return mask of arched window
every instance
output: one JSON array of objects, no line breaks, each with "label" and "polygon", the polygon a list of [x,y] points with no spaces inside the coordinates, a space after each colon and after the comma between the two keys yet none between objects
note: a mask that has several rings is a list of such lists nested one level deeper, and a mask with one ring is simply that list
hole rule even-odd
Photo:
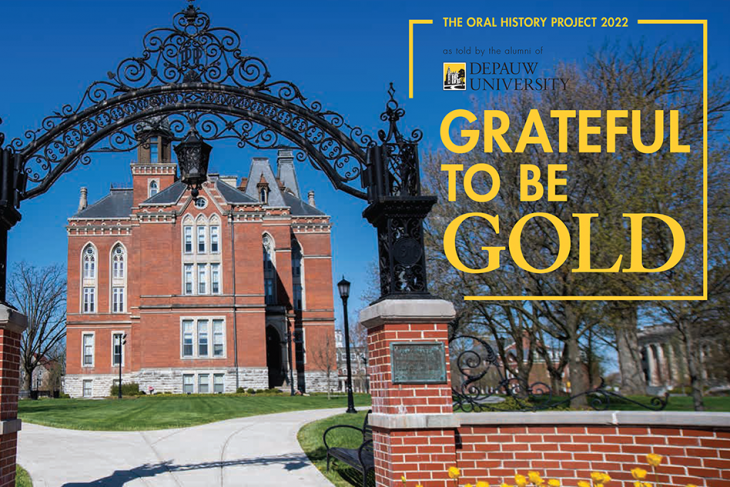
[{"label": "arched window", "polygon": [[264,234],[262,242],[263,244],[263,256],[265,303],[268,304],[276,304],[276,297],[275,280],[276,274],[275,265],[274,242],[272,237],[268,234]]},{"label": "arched window", "polygon": [[97,252],[95,247],[90,242],[82,249],[82,265],[83,269],[81,286],[82,290],[81,301],[81,311],[84,313],[96,313],[97,267]]},{"label": "arched window", "polygon": [[94,247],[90,244],[85,247],[83,254],[83,277],[86,279],[94,279],[96,276],[96,253]]},{"label": "arched window", "polygon": [[208,219],[201,213],[195,220],[191,215],[186,215],[183,220],[182,231],[182,279],[184,295],[222,294],[222,247],[221,220],[219,215],[214,214]]},{"label": "arched window", "polygon": [[268,192],[266,188],[264,187],[263,186],[260,190],[260,202],[264,204],[268,203],[267,202],[267,198]]},{"label": "arched window", "polygon": [[111,288],[110,311],[113,313],[124,313],[126,309],[126,250],[120,242],[112,247],[111,256]]},{"label": "arched window", "polygon": [[303,276],[303,258],[301,246],[296,239],[292,239],[292,271],[293,293],[293,306],[295,310],[300,310],[304,309],[304,289],[303,285],[304,281]]},{"label": "arched window", "polygon": [[150,182],[149,189],[149,197],[151,197],[155,195],[159,192],[159,188],[158,183],[155,179]]},{"label": "arched window", "polygon": [[125,274],[125,252],[123,247],[119,244],[114,247],[112,254],[112,277],[116,279],[117,278],[124,278]]}]

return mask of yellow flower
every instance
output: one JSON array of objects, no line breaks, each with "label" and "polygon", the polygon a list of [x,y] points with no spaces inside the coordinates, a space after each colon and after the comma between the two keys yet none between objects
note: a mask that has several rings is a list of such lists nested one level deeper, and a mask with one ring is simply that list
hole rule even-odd
[{"label": "yellow flower", "polygon": [[591,475],[591,479],[592,479],[594,483],[600,483],[603,477],[603,473],[599,472],[592,472]]},{"label": "yellow flower", "polygon": [[577,487],[591,487],[591,485],[589,482],[585,481],[578,481]]},{"label": "yellow flower", "polygon": [[636,481],[638,482],[634,482],[634,487],[652,487],[652,485],[648,483],[644,482]]},{"label": "yellow flower", "polygon": [[420,483],[418,483],[416,487],[425,487]]},{"label": "yellow flower", "polygon": [[696,485],[692,484],[687,484],[687,486],[685,487],[697,487]]},{"label": "yellow flower", "polygon": [[401,477],[401,481],[403,485],[406,485],[407,481],[406,477],[403,474]]},{"label": "yellow flower", "polygon": [[638,480],[642,480],[646,478],[647,472],[646,470],[638,467],[631,470],[631,473],[634,479]]},{"label": "yellow flower", "polygon": [[502,483],[501,486],[502,487],[511,487],[510,485],[506,483]]},{"label": "yellow flower", "polygon": [[528,474],[529,481],[536,485],[542,485],[544,482],[539,473],[535,471],[529,471]]},{"label": "yellow flower", "polygon": [[603,484],[607,484],[607,483],[611,482],[612,478],[606,473],[604,473],[603,476],[602,482]]},{"label": "yellow flower", "polygon": [[473,487],[471,483],[470,485],[469,483],[464,486],[465,487]]},{"label": "yellow flower", "polygon": [[515,476],[515,482],[518,487],[523,487],[527,485],[527,480],[523,475],[517,474]]},{"label": "yellow flower", "polygon": [[478,481],[476,485],[476,487],[489,487],[488,483],[483,481]]},{"label": "yellow flower", "polygon": [[460,474],[460,469],[454,466],[453,466],[448,469],[448,472],[449,478],[453,479],[457,479],[460,477],[461,473]]},{"label": "yellow flower", "polygon": [[663,459],[662,455],[656,454],[648,454],[646,457],[647,463],[652,466],[656,467],[660,465]]},{"label": "yellow flower", "polygon": [[556,479],[549,479],[547,483],[549,487],[560,487],[561,485],[560,481]]}]

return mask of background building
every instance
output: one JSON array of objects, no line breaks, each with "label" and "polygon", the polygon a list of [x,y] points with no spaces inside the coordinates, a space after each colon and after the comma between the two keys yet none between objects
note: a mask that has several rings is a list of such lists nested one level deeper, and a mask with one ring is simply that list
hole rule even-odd
[{"label": "background building", "polygon": [[[360,344],[351,342],[350,351],[352,378],[352,386],[354,392],[369,393],[369,378],[367,370],[367,366],[368,352],[366,343]],[[346,351],[343,331],[339,329],[335,331],[335,337],[337,364],[337,373],[336,386],[334,389],[340,392],[347,392],[346,382],[347,378],[346,355]],[[351,329],[351,338],[354,336]],[[361,326],[358,323],[354,326]]]},{"label": "background building", "polygon": [[[647,384],[647,392],[651,394],[660,394],[676,388],[689,388],[690,384],[689,374],[687,368],[686,347],[676,327],[668,325],[654,325],[643,328],[638,331],[638,340],[641,353],[642,366]],[[723,390],[727,392],[730,388],[727,378],[727,365],[721,352],[722,342],[719,336],[713,337],[697,337],[699,353],[696,358],[705,388],[718,391]],[[713,367],[721,359],[720,367]]]},{"label": "background building", "polygon": [[[75,397],[108,396],[121,362],[124,382],[137,382],[143,391],[186,393],[234,392],[238,388],[288,387],[289,347],[295,357],[294,379],[297,390],[326,390],[325,362],[308,360],[308,355],[335,356],[317,350],[332,345],[334,328],[329,217],[315,207],[313,191],[306,202],[301,199],[291,150],[278,151],[276,176],[267,158],[253,158],[247,178],[210,174],[196,201],[177,178],[177,165],[172,161],[170,135],[163,127],[144,132],[136,161],[131,164],[132,188],[112,188],[109,195],[89,206],[82,187],[79,210],[68,222],[68,304],[66,392]],[[118,344],[123,336],[127,345]]]}]

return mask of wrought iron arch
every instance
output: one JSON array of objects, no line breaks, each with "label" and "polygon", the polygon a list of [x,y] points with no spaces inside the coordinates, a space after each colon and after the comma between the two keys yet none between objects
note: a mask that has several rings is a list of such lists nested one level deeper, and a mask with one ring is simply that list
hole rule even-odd
[{"label": "wrought iron arch", "polygon": [[[5,302],[5,268],[8,230],[20,219],[19,206],[21,201],[44,194],[62,175],[79,165],[91,163],[91,153],[128,151],[144,142],[143,133],[158,125],[172,135],[172,140],[181,140],[191,128],[206,140],[233,139],[242,147],[269,149],[296,146],[298,162],[309,160],[315,169],[322,170],[335,188],[370,202],[363,215],[378,229],[382,296],[428,297],[422,223],[435,201],[434,197],[421,195],[417,145],[422,135],[417,129],[408,139],[399,132],[397,123],[405,113],[398,105],[391,85],[390,96],[380,120],[388,123],[388,131],[379,131],[377,140],[358,127],[348,124],[340,113],[324,109],[320,102],[308,100],[293,82],[273,80],[262,58],[242,54],[240,37],[233,29],[212,26],[209,17],[189,0],[189,6],[173,16],[172,26],[152,29],[144,37],[142,55],[122,60],[106,79],[91,83],[77,105],[66,105],[43,120],[40,127],[11,140],[2,150],[2,168],[0,178],[0,301]],[[4,135],[0,133],[0,146],[4,143]]]}]

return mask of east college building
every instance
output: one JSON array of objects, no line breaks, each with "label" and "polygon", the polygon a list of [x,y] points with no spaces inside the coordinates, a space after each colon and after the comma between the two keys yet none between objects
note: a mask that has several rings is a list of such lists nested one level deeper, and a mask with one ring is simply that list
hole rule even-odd
[{"label": "east college building", "polygon": [[196,201],[177,178],[177,165],[172,162],[169,131],[157,128],[144,134],[145,143],[138,147],[138,161],[131,164],[133,188],[111,189],[110,194],[88,207],[83,188],[78,213],[68,220],[68,306],[66,392],[75,397],[101,397],[110,395],[110,388],[117,380],[121,361],[124,383],[136,382],[144,392],[201,393],[235,392],[238,387],[251,388],[289,387],[289,356],[294,356],[293,382],[298,391],[326,390],[328,362],[334,370],[335,353],[330,231],[330,218],[315,207],[313,192],[305,203],[300,194],[291,150],[278,151],[276,175],[267,158],[253,158],[247,179],[210,174]]}]

